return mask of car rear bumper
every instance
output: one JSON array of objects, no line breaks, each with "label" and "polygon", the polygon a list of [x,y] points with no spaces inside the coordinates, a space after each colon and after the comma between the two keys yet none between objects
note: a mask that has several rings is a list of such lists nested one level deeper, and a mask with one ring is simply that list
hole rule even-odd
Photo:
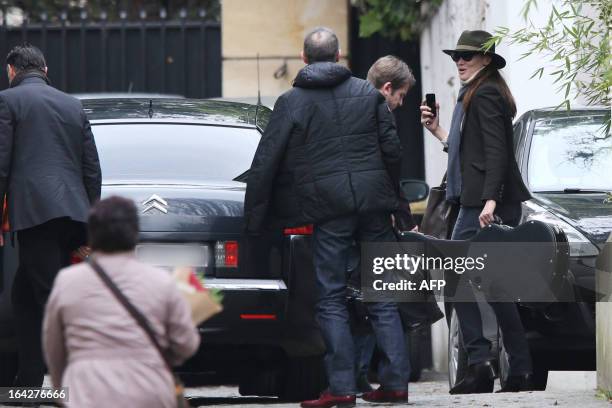
[{"label": "car rear bumper", "polygon": [[[302,326],[300,335],[297,339],[295,335],[295,324],[288,316],[290,297],[286,283],[280,279],[228,279],[210,278],[205,281],[206,287],[220,290],[223,295],[223,311],[201,325],[199,329],[202,339],[201,348],[211,345],[227,346],[244,345],[257,345],[278,347],[291,356],[294,349],[313,349],[311,342],[319,336],[316,327],[311,327],[306,334]],[[315,346],[312,354],[317,354],[321,351]]]},{"label": "car rear bumper", "polygon": [[274,342],[278,342],[285,320],[288,291],[284,281],[275,279],[228,279],[208,278],[205,283],[208,288],[220,290],[223,295],[223,311],[198,327],[202,336],[202,344],[250,344],[259,343],[266,344]]},{"label": "car rear bumper", "polygon": [[205,281],[206,287],[220,290],[223,295],[223,311],[198,327],[202,338],[199,352],[180,369],[185,372],[218,371],[228,370],[232,366],[246,364],[269,364],[275,361],[280,361],[283,357],[297,355],[296,350],[313,349],[311,355],[321,355],[321,349],[313,346],[319,336],[315,327],[308,333],[302,333],[298,336],[294,336],[296,331],[288,316],[289,291],[285,282],[280,279],[229,279],[209,278]]}]

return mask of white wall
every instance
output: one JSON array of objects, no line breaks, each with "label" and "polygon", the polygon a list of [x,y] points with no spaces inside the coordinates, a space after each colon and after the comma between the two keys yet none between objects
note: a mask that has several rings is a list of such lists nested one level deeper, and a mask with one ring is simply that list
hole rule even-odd
[{"label": "white wall", "polygon": [[[524,27],[524,22],[520,13],[524,1],[518,0],[446,0],[429,22],[420,39],[422,83],[423,94],[435,93],[440,106],[440,121],[442,126],[448,130],[452,112],[460,86],[454,62],[440,50],[454,48],[461,32],[467,30],[483,29],[492,33],[500,26],[508,27],[513,31]],[[508,83],[516,100],[519,115],[530,109],[557,105],[563,100],[562,96],[557,94],[551,79],[545,76],[540,79],[529,79],[532,74],[543,62],[543,57],[534,56],[518,61],[527,48],[502,42],[496,51],[506,59],[508,65],[502,72]],[[425,130],[425,168],[426,180],[431,186],[439,185],[446,168],[447,158],[439,142]],[[437,371],[447,371],[447,332],[446,321],[442,320],[432,327],[432,340],[434,367]],[[538,8],[530,13],[530,17],[536,25],[544,23],[551,10],[551,1],[538,1]]]}]

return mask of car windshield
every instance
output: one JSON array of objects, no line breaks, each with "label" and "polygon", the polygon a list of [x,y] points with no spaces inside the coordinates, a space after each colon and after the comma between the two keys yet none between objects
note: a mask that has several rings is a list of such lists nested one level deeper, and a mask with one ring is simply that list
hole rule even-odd
[{"label": "car windshield", "polygon": [[254,129],[202,125],[180,124],[138,124],[120,123],[118,124],[96,124],[92,128],[100,158],[102,171],[105,183],[142,183],[197,184],[229,181],[246,171],[250,166],[260,138],[260,133]]},{"label": "car windshield", "polygon": [[610,132],[606,133],[605,116],[600,114],[538,120],[535,125],[530,149],[528,171],[530,189],[535,192],[574,190],[599,190],[612,191],[612,139]]}]

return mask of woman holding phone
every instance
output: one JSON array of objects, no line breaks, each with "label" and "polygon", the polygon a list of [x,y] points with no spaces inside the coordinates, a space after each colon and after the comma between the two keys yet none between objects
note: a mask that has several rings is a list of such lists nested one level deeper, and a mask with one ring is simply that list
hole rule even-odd
[{"label": "woman holding phone", "polygon": [[[448,156],[446,200],[459,204],[459,214],[451,237],[455,240],[471,239],[480,229],[494,222],[497,216],[507,225],[516,226],[521,219],[521,202],[529,199],[530,195],[522,180],[513,150],[512,135],[512,120],[516,113],[516,105],[511,92],[499,71],[507,64],[504,58],[495,53],[495,46],[484,52],[484,45],[492,35],[484,31],[463,31],[454,50],[443,50],[455,63],[462,86],[453,113],[449,132],[439,125],[439,104],[436,104],[436,116],[425,103],[421,106],[421,123],[445,146]],[[479,307],[475,301],[454,303],[468,357],[468,369],[466,375],[450,390],[451,394],[489,392],[493,390],[494,369],[491,363],[490,342],[484,336]],[[522,324],[515,304],[490,302],[502,331],[504,344],[509,355],[510,376],[502,391],[519,391],[532,389],[532,363]]]}]

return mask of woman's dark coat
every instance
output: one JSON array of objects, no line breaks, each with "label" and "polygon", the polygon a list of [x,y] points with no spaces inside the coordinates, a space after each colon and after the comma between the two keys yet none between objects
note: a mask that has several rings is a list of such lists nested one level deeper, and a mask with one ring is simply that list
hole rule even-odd
[{"label": "woman's dark coat", "polygon": [[462,206],[475,207],[482,207],[487,200],[494,200],[500,203],[508,204],[528,200],[531,196],[522,179],[516,160],[513,148],[512,135],[512,117],[510,109],[496,84],[490,81],[484,83],[476,90],[466,111],[462,128],[460,151],[460,158],[462,186],[460,200]]}]

